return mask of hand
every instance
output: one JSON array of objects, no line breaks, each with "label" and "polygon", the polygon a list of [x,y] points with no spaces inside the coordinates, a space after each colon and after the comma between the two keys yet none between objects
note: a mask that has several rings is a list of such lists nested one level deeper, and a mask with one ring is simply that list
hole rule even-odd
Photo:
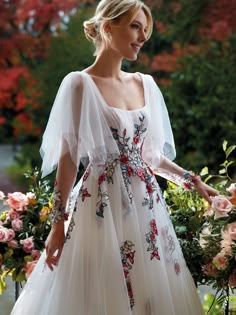
[{"label": "hand", "polygon": [[46,258],[46,262],[51,271],[53,271],[53,266],[57,266],[61,255],[65,240],[64,223],[63,219],[61,221],[52,224],[52,227],[50,232],[45,243],[46,247],[46,253],[47,257]]},{"label": "hand", "polygon": [[211,197],[219,195],[219,192],[210,186],[205,183],[201,181],[198,181],[194,186],[195,190],[210,204],[212,203],[212,201]]}]

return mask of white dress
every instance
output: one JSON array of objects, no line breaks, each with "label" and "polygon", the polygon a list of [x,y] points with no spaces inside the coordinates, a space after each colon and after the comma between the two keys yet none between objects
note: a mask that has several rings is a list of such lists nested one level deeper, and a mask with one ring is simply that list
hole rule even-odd
[{"label": "white dress", "polygon": [[[140,74],[143,82],[145,101],[144,108],[128,111],[108,106],[90,76],[84,72],[72,72],[63,81],[56,98],[44,136],[41,151],[43,155],[43,171],[44,176],[55,168],[61,155],[68,151],[72,154],[74,163],[78,166],[81,161],[87,166],[86,172],[74,190],[72,200],[69,207],[70,219],[66,242],[58,265],[52,273],[45,264],[45,253],[43,253],[36,267],[14,307],[11,315],[198,315],[204,314],[193,280],[186,265],[171,222],[166,205],[151,168],[157,168],[162,155],[174,158],[174,144],[166,108],[160,91],[150,76]],[[65,141],[68,146],[62,146]]]}]

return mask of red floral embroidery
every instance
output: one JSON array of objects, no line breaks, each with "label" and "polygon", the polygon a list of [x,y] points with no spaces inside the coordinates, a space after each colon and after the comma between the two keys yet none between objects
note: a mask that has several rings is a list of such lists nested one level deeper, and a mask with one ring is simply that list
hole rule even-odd
[{"label": "red floral embroidery", "polygon": [[157,258],[155,259],[160,260],[159,252],[158,251],[158,247],[156,245],[156,236],[158,235],[158,231],[157,229],[155,220],[153,218],[150,223],[151,230],[150,232],[146,234],[146,240],[149,245],[147,249],[148,252],[151,252],[151,256],[150,259],[153,260],[153,258]]},{"label": "red floral embroidery", "polygon": [[130,272],[134,263],[135,251],[133,251],[134,244],[130,241],[125,241],[123,245],[123,246],[120,247],[122,263],[123,267],[124,274],[126,282],[127,289],[130,301],[130,307],[132,308],[135,304],[133,292],[131,283]]}]

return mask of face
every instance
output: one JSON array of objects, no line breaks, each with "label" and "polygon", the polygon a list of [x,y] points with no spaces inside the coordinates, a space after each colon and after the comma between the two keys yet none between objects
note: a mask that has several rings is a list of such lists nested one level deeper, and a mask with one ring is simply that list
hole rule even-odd
[{"label": "face", "polygon": [[130,16],[126,15],[122,16],[118,22],[113,22],[109,24],[109,31],[111,35],[111,43],[109,49],[113,50],[119,57],[124,58],[130,60],[136,60],[139,52],[141,48],[147,39],[147,19],[144,11],[141,9],[132,21],[130,21]]}]

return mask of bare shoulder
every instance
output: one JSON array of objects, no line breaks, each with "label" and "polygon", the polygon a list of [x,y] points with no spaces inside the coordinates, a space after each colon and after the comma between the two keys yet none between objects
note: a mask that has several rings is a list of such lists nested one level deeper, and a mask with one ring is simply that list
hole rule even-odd
[{"label": "bare shoulder", "polygon": [[77,90],[81,89],[83,85],[83,81],[82,76],[80,71],[74,71],[69,73],[64,77],[63,81],[67,82],[73,89]]}]

